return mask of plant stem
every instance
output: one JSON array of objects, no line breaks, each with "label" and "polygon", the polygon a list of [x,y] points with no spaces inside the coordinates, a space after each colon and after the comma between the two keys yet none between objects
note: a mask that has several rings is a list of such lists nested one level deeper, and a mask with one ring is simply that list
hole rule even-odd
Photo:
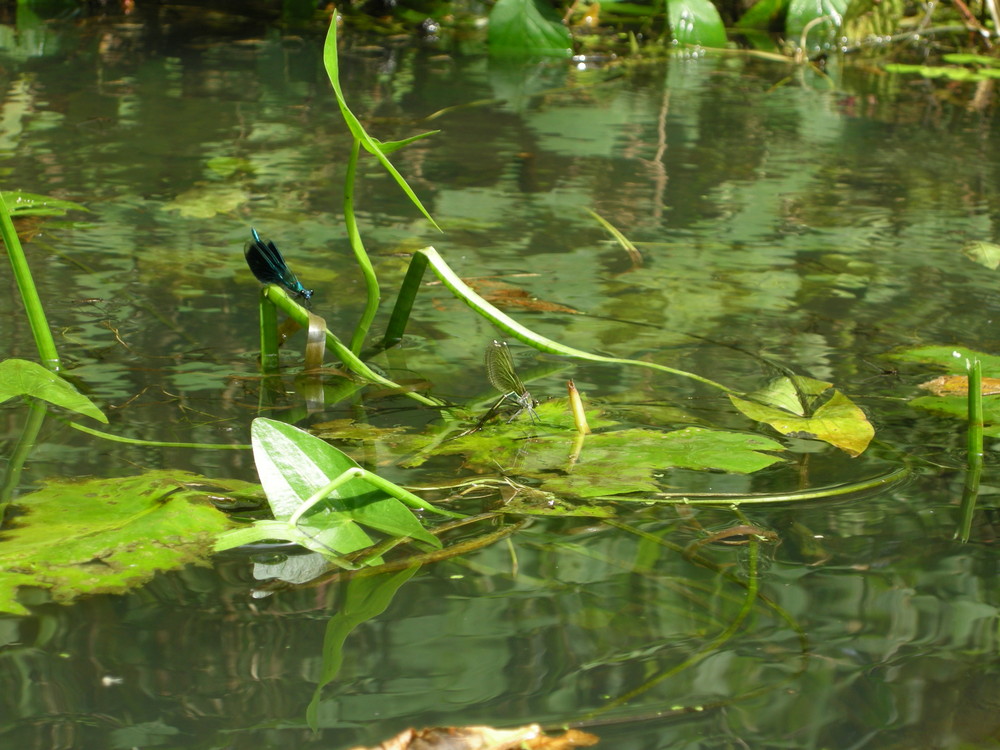
[{"label": "plant stem", "polygon": [[376,274],[366,251],[358,228],[354,207],[354,193],[356,173],[361,144],[359,138],[354,138],[345,181],[344,208],[344,218],[350,245],[364,277],[367,296],[365,308],[351,338],[350,350],[356,355],[360,354],[364,342],[378,309],[380,301],[380,290]]},{"label": "plant stem", "polygon": [[39,295],[2,193],[0,193],[0,235],[3,239],[22,301],[24,305],[42,364],[52,372],[58,372],[61,368],[61,364]]},{"label": "plant stem", "polygon": [[960,527],[956,535],[961,542],[968,542],[971,536],[972,520],[977,501],[981,474],[983,467],[983,436],[984,420],[982,400],[981,362],[977,358],[967,363],[968,377],[968,402],[967,471],[960,511]]}]

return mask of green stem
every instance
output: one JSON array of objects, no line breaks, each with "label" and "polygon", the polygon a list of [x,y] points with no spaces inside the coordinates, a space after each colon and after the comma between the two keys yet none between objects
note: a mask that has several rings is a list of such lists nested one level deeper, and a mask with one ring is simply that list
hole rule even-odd
[{"label": "green stem", "polygon": [[968,377],[968,401],[967,470],[960,510],[960,526],[956,536],[963,543],[970,541],[974,511],[977,503],[981,475],[983,467],[983,439],[984,419],[982,399],[982,388],[981,363],[977,358],[967,363]]},{"label": "green stem", "polygon": [[269,300],[263,290],[259,298],[260,337],[260,363],[262,372],[267,375],[274,374],[279,371],[279,343],[277,331],[277,319],[276,308]]},{"label": "green stem", "polygon": [[350,347],[352,352],[356,355],[360,354],[364,342],[378,309],[381,297],[377,277],[360,235],[354,209],[354,193],[356,173],[361,144],[360,140],[355,136],[345,179],[344,216],[349,242],[364,278],[367,296],[365,308],[352,336]]},{"label": "green stem", "polygon": [[3,239],[22,301],[24,305],[42,364],[52,372],[58,372],[62,367],[37,289],[2,193],[0,193],[0,235]]},{"label": "green stem", "polygon": [[532,347],[544,352],[588,361],[644,367],[661,371],[693,380],[731,394],[740,393],[724,385],[693,373],[650,362],[595,354],[564,345],[532,331],[498,309],[484,299],[468,286],[447,264],[433,247],[427,247],[415,253],[397,300],[385,338],[386,343],[399,338],[405,328],[424,267],[429,264],[437,277],[453,294],[508,335]]},{"label": "green stem", "polygon": [[[400,391],[402,395],[423,404],[433,406],[442,406],[442,401],[409,390],[372,370],[369,366],[340,341],[338,337],[327,329],[326,334],[327,346],[351,371],[369,381]],[[286,313],[303,327],[308,327],[309,311],[292,300],[282,288],[271,283],[263,289],[269,301]]]}]

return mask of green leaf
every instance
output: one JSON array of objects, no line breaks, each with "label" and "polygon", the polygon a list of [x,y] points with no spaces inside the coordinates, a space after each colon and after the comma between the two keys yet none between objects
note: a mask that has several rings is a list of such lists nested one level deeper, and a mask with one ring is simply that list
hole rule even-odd
[{"label": "green leaf", "polygon": [[84,205],[70,201],[57,199],[42,195],[17,191],[4,191],[2,198],[11,216],[62,216],[71,211],[90,211]]},{"label": "green leaf", "polygon": [[816,409],[811,416],[802,416],[777,408],[729,395],[734,406],[751,419],[768,424],[782,434],[819,439],[843,450],[853,457],[861,454],[867,447],[874,435],[874,429],[861,409],[840,392],[835,390],[830,399]]},{"label": "green leaf", "polygon": [[[587,436],[576,462],[552,478],[550,470],[540,488],[545,491],[586,498],[663,489],[656,481],[656,472],[674,468],[698,471],[712,470],[743,474],[755,472],[780,461],[780,457],[763,451],[784,451],[780,443],[760,435],[689,427],[668,432],[640,429],[631,429]],[[536,464],[533,454],[518,471],[530,477],[530,468]],[[562,446],[563,456],[567,455],[568,444],[564,439]]]},{"label": "green leaf", "polygon": [[[260,479],[275,518],[286,522],[307,500],[347,472],[362,469],[350,457],[324,441],[288,424],[274,420],[259,418],[254,420],[251,431],[254,455]],[[341,555],[370,546],[371,540],[358,524],[398,537],[411,537],[440,547],[440,541],[426,531],[410,510],[397,499],[381,489],[376,489],[369,480],[358,477],[350,479],[329,492],[321,505],[322,512],[311,514],[298,526],[308,534],[314,532],[320,548],[309,546],[319,552],[325,545]]]},{"label": "green leaf", "polygon": [[832,384],[807,377],[797,376],[776,378],[764,387],[748,395],[751,400],[787,411],[800,416],[804,416],[815,401],[817,397],[830,388]]},{"label": "green leaf", "polygon": [[441,130],[435,130],[423,133],[404,139],[396,141],[383,141],[373,138],[372,140],[376,143],[383,154],[390,154],[412,143],[427,137],[437,134]]},{"label": "green leaf", "polygon": [[[16,600],[17,589],[30,586],[48,589],[55,600],[65,602],[84,594],[120,593],[147,582],[158,572],[208,560],[216,535],[232,525],[227,516],[203,498],[203,494],[182,488],[183,482],[200,481],[201,477],[174,471],[155,471],[136,477],[51,483],[40,490],[20,497],[14,504],[20,511],[5,530],[0,550],[0,611],[27,615],[27,610]],[[221,488],[236,491],[246,487],[247,483],[230,481]]]},{"label": "green leaf", "polygon": [[570,33],[551,6],[540,0],[498,0],[490,12],[489,19],[488,41],[490,53],[496,55],[506,55],[568,57],[572,54],[572,39]]},{"label": "green leaf", "polygon": [[769,30],[777,21],[783,17],[787,9],[789,0],[760,0],[751,6],[735,24],[736,28]]},{"label": "green leaf", "polygon": [[106,424],[109,420],[94,403],[78,392],[73,385],[35,362],[17,359],[9,359],[0,362],[0,403],[18,395],[31,396],[95,419]]},{"label": "green leaf", "polygon": [[893,359],[902,361],[937,365],[952,373],[963,374],[967,372],[966,361],[980,360],[984,374],[995,377],[1000,376],[1000,356],[980,352],[961,346],[949,346],[931,345],[915,347],[910,349],[893,352],[886,356]]},{"label": "green leaf", "polygon": [[[967,419],[968,413],[968,396],[921,396],[911,400],[909,405],[934,413],[959,418],[963,420]],[[1000,399],[995,396],[984,396],[982,401],[984,423],[992,426],[983,432],[984,434],[995,435],[1000,427]]]},{"label": "green leaf", "polygon": [[724,25],[716,7],[708,0],[667,0],[667,9],[673,40],[681,44],[718,48],[726,47],[727,40]]},{"label": "green leaf", "polygon": [[991,270],[996,270],[1000,265],[1000,245],[983,241],[974,241],[965,244],[962,249],[963,254],[975,262]]},{"label": "green leaf", "polygon": [[324,66],[333,89],[344,120],[352,134],[370,154],[376,157],[383,167],[393,178],[414,205],[430,222],[434,228],[440,230],[440,228],[423,205],[406,181],[389,161],[378,142],[370,136],[348,106],[339,81],[339,57],[337,47],[337,35],[336,31],[339,15],[334,12],[324,46]]},{"label": "green leaf", "polygon": [[834,34],[841,24],[847,5],[847,0],[790,0],[786,21],[786,28],[788,34],[797,44],[805,27],[814,20],[826,17],[825,21],[812,26],[810,30],[807,46],[824,48],[830,44]]}]

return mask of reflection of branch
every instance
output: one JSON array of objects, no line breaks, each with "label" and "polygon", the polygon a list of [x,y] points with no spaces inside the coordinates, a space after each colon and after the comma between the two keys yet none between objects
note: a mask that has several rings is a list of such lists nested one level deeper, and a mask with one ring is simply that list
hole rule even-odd
[{"label": "reflection of branch", "polygon": [[[491,533],[475,537],[441,549],[426,553],[410,555],[378,566],[368,566],[355,570],[344,570],[340,569],[302,584],[290,584],[284,581],[273,581],[257,587],[257,591],[291,590],[315,587],[329,583],[399,571],[412,567],[417,567],[463,555],[488,546],[514,533],[527,524],[528,519],[522,519],[517,522],[502,526]],[[480,515],[443,523],[430,531],[437,536],[445,532],[471,523],[496,519],[501,514],[485,513]],[[368,556],[371,552],[370,547],[356,554]],[[388,542],[393,546],[399,543],[399,539],[393,539]]]},{"label": "reflection of branch", "polygon": [[[738,700],[743,700],[763,694],[801,675],[807,667],[808,643],[804,632],[788,613],[767,597],[759,592],[759,539],[754,535],[750,535],[748,565],[745,579],[739,578],[712,561],[695,553],[685,558],[720,574],[728,580],[746,588],[746,593],[739,611],[727,627],[713,639],[682,662],[652,677],[639,686],[587,714],[582,722],[568,722],[575,727],[614,723],[621,720],[617,717],[606,719],[595,718],[614,708],[621,707],[664,681],[715,653],[723,644],[734,636],[748,616],[758,600],[770,608],[798,634],[802,656],[802,663],[799,671],[777,684],[760,687],[731,698],[704,703],[694,706],[656,710],[644,716],[630,716],[627,720],[631,722],[644,718],[656,719],[731,705]],[[636,535],[655,544],[684,553],[680,546],[661,537],[614,520],[604,520],[607,525]]]}]

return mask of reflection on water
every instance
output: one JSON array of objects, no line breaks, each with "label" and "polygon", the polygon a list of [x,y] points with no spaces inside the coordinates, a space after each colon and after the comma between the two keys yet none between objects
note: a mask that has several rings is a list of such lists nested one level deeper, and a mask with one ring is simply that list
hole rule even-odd
[{"label": "reflection on water", "polygon": [[[65,608],[29,591],[32,617],[0,619],[0,736],[14,748],[342,746],[379,740],[408,725],[589,721],[594,732],[626,746],[953,747],[997,741],[995,516],[978,516],[971,545],[953,542],[964,440],[952,422],[918,413],[903,402],[927,372],[885,365],[892,348],[927,341],[997,351],[993,320],[1000,304],[992,275],[960,254],[964,240],[996,238],[997,129],[979,115],[846,70],[836,83],[756,62],[705,59],[634,68],[609,81],[604,71],[522,70],[407,46],[373,48],[345,34],[344,87],[358,116],[384,141],[439,127],[441,133],[395,154],[393,159],[445,231],[434,233],[376,168],[365,163],[355,203],[388,300],[413,248],[432,243],[471,283],[514,285],[532,300],[509,311],[539,332],[582,348],[656,360],[750,391],[774,374],[732,344],[836,384],[866,407],[880,442],[852,461],[817,443],[791,439],[785,464],[749,478],[674,471],[664,481],[689,491],[791,490],[872,476],[910,456],[928,461],[912,484],[859,502],[746,511],[645,507],[624,513],[625,530],[585,519],[537,520],[505,544],[378,584],[361,579],[252,598],[252,568],[244,557],[163,577],[129,597],[94,597]],[[111,432],[150,439],[244,444],[256,406],[256,284],[241,254],[251,224],[277,241],[334,331],[348,332],[360,313],[361,281],[351,262],[340,215],[348,142],[324,80],[318,35],[283,33],[246,21],[192,35],[184,17],[50,27],[0,49],[2,185],[81,201],[93,211],[75,222],[40,222],[26,246],[60,346],[74,376],[111,416]],[[406,346],[379,361],[397,376],[432,382],[435,392],[459,402],[483,395],[481,351],[496,333],[437,286],[423,290]],[[21,477],[25,490],[50,477],[166,467],[253,479],[251,456],[105,444],[52,424]],[[581,389],[638,423],[669,427],[703,420],[744,431],[752,427],[715,393],[644,371],[574,364],[571,374]],[[313,421],[362,416],[377,425],[416,427],[436,418],[384,394],[317,414]],[[420,470],[392,466],[391,448],[373,447],[364,459],[395,481],[418,483],[462,471],[455,462]],[[0,298],[8,356],[32,357],[33,345],[14,293]],[[769,531],[762,541],[699,543],[737,522]],[[584,209],[594,210],[636,242],[644,261],[638,266]],[[7,402],[2,439],[9,448],[19,435],[23,407]],[[558,395],[563,376],[529,383],[538,398]],[[288,409],[301,407],[288,375]]]}]

